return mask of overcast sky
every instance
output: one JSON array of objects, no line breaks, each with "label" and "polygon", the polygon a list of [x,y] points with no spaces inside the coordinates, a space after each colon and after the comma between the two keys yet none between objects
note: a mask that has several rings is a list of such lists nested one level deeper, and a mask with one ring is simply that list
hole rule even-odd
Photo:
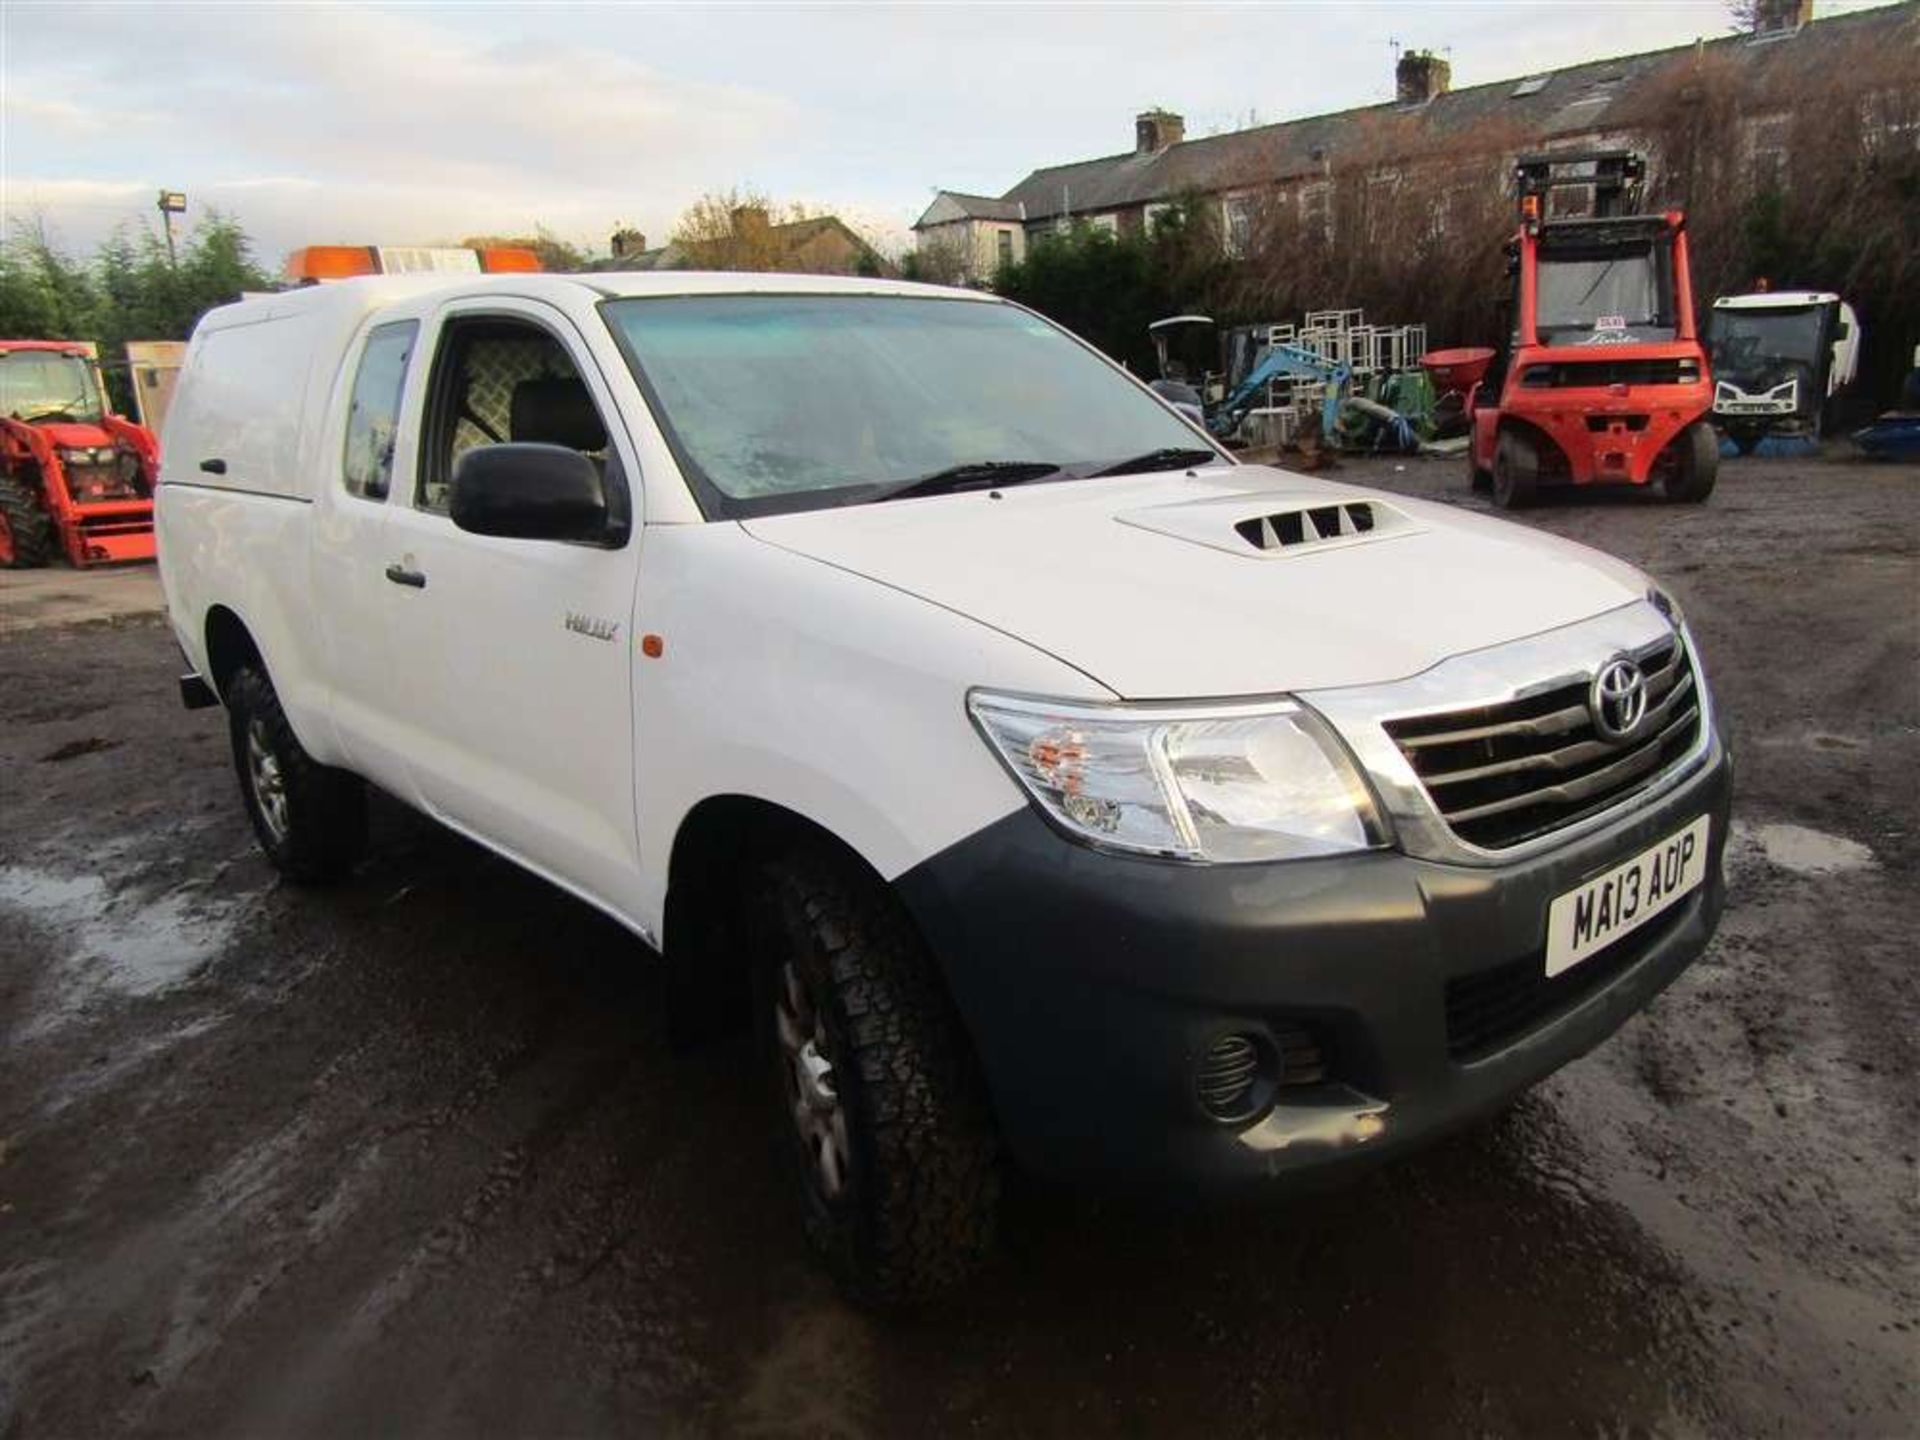
[{"label": "overcast sky", "polygon": [[[1185,114],[1190,136],[1390,99],[1393,43],[1450,50],[1456,87],[1728,32],[1726,0],[1342,0],[1338,3],[1005,5],[643,4],[113,4],[0,0],[0,205],[8,220],[40,213],[69,246],[87,248],[119,223],[149,224],[161,185],[238,216],[271,265],[290,247],[315,242],[421,243],[541,225],[601,251],[616,222],[637,226],[656,244],[700,192],[740,185],[834,209],[896,248],[936,186],[999,195],[1035,166],[1130,150],[1135,112],[1159,104]],[[1870,0],[1820,0],[1818,15],[1865,8]]]}]

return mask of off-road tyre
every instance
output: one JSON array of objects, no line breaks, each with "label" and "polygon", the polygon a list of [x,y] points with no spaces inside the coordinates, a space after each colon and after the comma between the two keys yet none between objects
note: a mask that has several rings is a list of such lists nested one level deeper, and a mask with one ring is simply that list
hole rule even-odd
[{"label": "off-road tyre", "polygon": [[1720,456],[1718,437],[1710,424],[1697,420],[1673,440],[1672,464],[1664,477],[1664,489],[1669,500],[1678,503],[1698,504],[1705,501],[1714,489]]},{"label": "off-road tyre", "polygon": [[1492,492],[1495,505],[1504,510],[1520,509],[1532,504],[1535,499],[1539,472],[1539,454],[1534,442],[1516,431],[1507,429],[1501,433],[1495,450],[1492,479]]},{"label": "off-road tyre", "polygon": [[[223,697],[227,710],[233,759],[245,808],[259,843],[272,864],[288,879],[303,884],[325,884],[348,874],[364,852],[367,828],[365,784],[358,776],[315,762],[296,738],[269,679],[251,665],[236,672],[227,683]],[[261,758],[252,751],[256,739],[278,782],[272,791],[258,773]]]},{"label": "off-road tyre", "polygon": [[[962,1283],[979,1268],[994,1244],[1000,1197],[1000,1148],[976,1062],[936,967],[893,894],[856,862],[821,848],[792,853],[763,868],[755,917],[755,1006],[782,1136],[801,1198],[806,1234],[845,1291],[859,1303],[884,1308],[909,1306]],[[817,1009],[838,1102],[844,1107],[850,1159],[838,1197],[826,1195],[794,1112],[787,1053],[777,1032],[780,996],[789,964]]]},{"label": "off-road tyre", "polygon": [[47,564],[53,552],[53,530],[50,517],[36,502],[32,494],[22,482],[12,476],[0,476],[0,569],[22,569],[37,568]]}]

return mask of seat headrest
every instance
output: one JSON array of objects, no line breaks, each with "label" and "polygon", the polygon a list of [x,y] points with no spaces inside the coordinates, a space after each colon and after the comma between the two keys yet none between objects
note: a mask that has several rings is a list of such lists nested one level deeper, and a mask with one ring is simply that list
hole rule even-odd
[{"label": "seat headrest", "polygon": [[513,388],[510,405],[510,437],[513,441],[550,443],[581,451],[602,451],[608,446],[605,428],[584,382],[576,377],[549,377],[519,381]]}]

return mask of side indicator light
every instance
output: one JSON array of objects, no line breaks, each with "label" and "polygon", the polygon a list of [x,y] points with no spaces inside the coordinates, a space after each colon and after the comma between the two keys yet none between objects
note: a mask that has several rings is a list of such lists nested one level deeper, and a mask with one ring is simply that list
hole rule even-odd
[{"label": "side indicator light", "polygon": [[646,633],[641,636],[640,647],[642,654],[648,658],[661,658],[664,653],[664,638],[656,633]]}]

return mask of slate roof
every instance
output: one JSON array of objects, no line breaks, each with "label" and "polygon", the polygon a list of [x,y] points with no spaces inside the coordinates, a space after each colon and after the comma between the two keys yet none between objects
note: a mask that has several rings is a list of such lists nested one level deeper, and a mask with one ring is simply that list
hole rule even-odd
[{"label": "slate roof", "polygon": [[[789,258],[822,232],[837,230],[845,235],[856,253],[870,256],[879,261],[879,255],[866,240],[836,216],[827,215],[769,225],[769,232]],[[700,246],[688,247],[670,241],[666,246],[652,248],[626,257],[609,257],[589,265],[587,269],[611,271],[665,271],[700,267]]]},{"label": "slate roof", "polygon": [[1010,221],[1018,221],[1025,218],[1018,202],[1014,200],[965,194],[960,192],[946,191],[941,192],[952,200],[971,218]]},{"label": "slate roof", "polygon": [[1772,76],[1798,75],[1838,63],[1854,43],[1913,48],[1920,66],[1920,0],[1815,21],[1796,33],[1759,39],[1738,33],[1692,45],[1585,63],[1565,69],[1454,90],[1418,106],[1386,103],[1186,141],[1154,154],[1127,153],[1037,169],[1007,192],[1000,203],[1023,207],[1028,222],[1070,213],[1104,212],[1195,192],[1219,192],[1314,174],[1366,135],[1396,124],[1417,126],[1425,138],[1470,130],[1482,124],[1512,125],[1536,142],[1599,131],[1631,130],[1640,99],[1664,74],[1701,52],[1742,65],[1762,94]]}]

